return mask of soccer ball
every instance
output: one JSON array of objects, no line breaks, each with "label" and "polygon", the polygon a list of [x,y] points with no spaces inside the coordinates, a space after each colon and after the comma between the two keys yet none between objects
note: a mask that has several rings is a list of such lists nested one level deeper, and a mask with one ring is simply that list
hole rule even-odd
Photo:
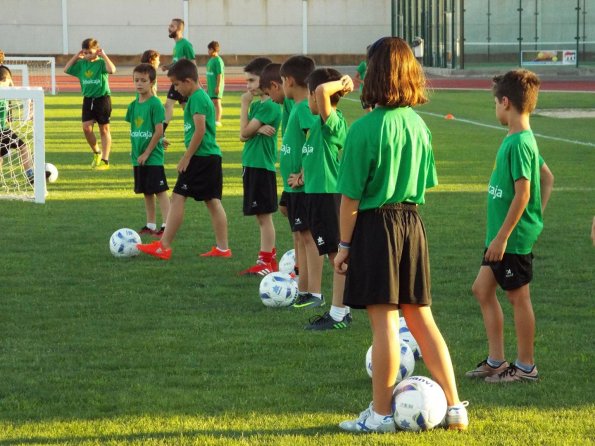
[{"label": "soccer ball", "polygon": [[408,328],[405,321],[405,317],[400,317],[400,327],[399,331],[400,341],[408,344],[413,352],[415,360],[421,359],[422,355],[421,351],[417,342]]},{"label": "soccer ball", "polygon": [[412,431],[429,430],[440,424],[446,415],[447,407],[447,401],[443,390],[436,382],[426,377],[420,376],[412,376],[399,383],[395,388],[393,394],[393,404],[394,420],[398,428],[405,430]]},{"label": "soccer ball", "polygon": [[58,178],[58,171],[54,164],[49,163],[45,163],[45,173],[46,181],[49,183],[54,183]]},{"label": "soccer ball", "polygon": [[125,257],[130,257],[138,255],[139,251],[135,244],[141,243],[141,239],[138,233],[131,229],[127,228],[123,228],[114,232],[110,238],[109,245],[110,250],[113,255],[120,258]]},{"label": "soccer ball", "polygon": [[264,305],[268,307],[285,307],[291,305],[297,296],[298,292],[297,284],[287,273],[279,272],[273,272],[266,275],[262,280],[259,287],[259,294]]},{"label": "soccer ball", "polygon": [[284,273],[289,274],[294,272],[295,264],[295,250],[291,249],[282,256],[278,265],[279,271]]},{"label": "soccer ball", "polygon": [[[399,371],[397,376],[396,383],[398,383],[412,375],[415,367],[415,360],[411,349],[406,343],[402,342],[400,344],[400,356]],[[369,376],[372,377],[372,345],[368,350],[366,356],[366,370]]]}]

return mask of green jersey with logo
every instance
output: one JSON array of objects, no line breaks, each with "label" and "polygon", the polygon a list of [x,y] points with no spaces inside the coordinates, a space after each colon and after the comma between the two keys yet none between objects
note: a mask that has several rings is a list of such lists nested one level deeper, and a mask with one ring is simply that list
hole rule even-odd
[{"label": "green jersey with logo", "polygon": [[[261,168],[274,172],[276,171],[275,164],[277,156],[277,131],[272,137],[257,133],[245,142],[242,154],[242,165],[246,167]],[[272,126],[277,130],[280,124],[281,118],[281,106],[268,98],[264,101],[256,100],[250,106],[248,113],[248,121],[255,119],[264,124]]]},{"label": "green jersey with logo", "polygon": [[431,142],[431,133],[419,115],[409,107],[376,107],[373,111],[354,122],[348,132],[339,171],[337,188],[339,193],[360,201],[359,209],[364,210],[378,208],[386,204],[405,202],[421,204],[425,202],[425,190],[438,184]]},{"label": "green jersey with logo", "polygon": [[294,104],[294,100],[289,98],[284,98],[284,100],[282,106],[282,112],[281,131],[281,135],[283,138],[289,117],[290,114]]},{"label": "green jersey with logo", "polygon": [[530,181],[530,199],[520,219],[513,230],[507,242],[506,253],[517,254],[529,254],[543,227],[541,204],[540,179],[540,155],[532,130],[527,130],[509,135],[504,139],[497,153],[494,167],[488,186],[487,221],[486,247],[494,240],[506,217],[515,194],[515,182],[523,177]]},{"label": "green jersey with logo", "polygon": [[195,57],[195,53],[192,45],[186,38],[182,38],[176,42],[173,49],[172,58],[172,63],[174,63],[181,59],[188,59],[194,61]]},{"label": "green jersey with logo", "polygon": [[[129,104],[126,115],[125,120],[130,123],[131,157],[132,166],[139,166],[137,159],[147,148],[153,136],[156,125],[162,123],[165,119],[165,113],[164,106],[157,97],[153,96],[141,103],[138,98]],[[145,165],[155,165],[159,166],[164,164],[164,150],[161,138],[160,140],[145,163]]]},{"label": "green jersey with logo", "polygon": [[91,61],[84,59],[78,59],[72,66],[68,68],[66,73],[79,78],[80,83],[83,96],[91,98],[96,98],[111,94],[110,93],[108,78],[108,74],[105,62],[103,58],[99,57],[93,61]]},{"label": "green jersey with logo", "polygon": [[289,192],[303,192],[303,186],[298,188],[292,189],[287,182],[288,178],[290,174],[300,174],[302,166],[302,148],[306,140],[307,131],[312,127],[316,117],[310,111],[307,99],[294,104],[290,114],[285,132],[283,136],[283,141],[280,156],[280,170],[283,181],[284,191]]},{"label": "green jersey with logo", "polygon": [[[214,56],[209,59],[206,66],[206,74],[207,88],[208,94],[210,98],[222,98],[224,89],[224,64],[223,59],[219,56]],[[221,74],[221,79],[220,83],[219,92],[215,93],[217,85],[217,76]]]},{"label": "green jersey with logo", "polygon": [[304,173],[305,193],[336,193],[337,179],[339,164],[339,153],[343,148],[347,132],[347,124],[341,112],[337,110],[333,110],[325,123],[318,115],[314,124],[310,129],[307,140],[302,149],[302,164]]},{"label": "green jersey with logo", "polygon": [[194,115],[199,114],[205,116],[205,133],[197,151],[195,152],[194,156],[204,156],[217,155],[221,156],[221,151],[216,141],[215,110],[213,103],[205,91],[199,88],[189,97],[184,112],[184,142],[187,149],[195,132]]}]

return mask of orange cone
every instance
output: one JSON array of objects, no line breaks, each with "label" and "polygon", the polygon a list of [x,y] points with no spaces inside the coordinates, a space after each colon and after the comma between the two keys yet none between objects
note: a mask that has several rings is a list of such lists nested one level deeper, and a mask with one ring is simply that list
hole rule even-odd
[{"label": "orange cone", "polygon": [[449,113],[444,116],[444,118],[448,120],[451,120],[455,119],[453,115]]}]

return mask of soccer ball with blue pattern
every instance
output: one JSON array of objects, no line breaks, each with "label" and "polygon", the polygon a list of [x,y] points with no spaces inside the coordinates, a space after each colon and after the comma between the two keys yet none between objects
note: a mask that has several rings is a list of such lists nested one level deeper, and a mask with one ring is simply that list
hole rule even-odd
[{"label": "soccer ball with blue pattern", "polygon": [[393,394],[393,406],[394,420],[397,428],[409,431],[419,431],[432,429],[443,421],[447,410],[447,402],[443,389],[434,381],[426,377],[420,376],[412,376],[399,383],[395,388]]},{"label": "soccer ball with blue pattern", "polygon": [[295,249],[290,249],[282,256],[280,260],[278,265],[279,271],[285,273],[289,274],[294,272],[295,264]]},{"label": "soccer ball with blue pattern", "polygon": [[298,293],[297,283],[291,278],[289,274],[280,272],[273,272],[266,275],[262,280],[259,287],[259,291],[261,299],[264,305],[268,307],[283,307],[290,306],[294,301]]},{"label": "soccer ball with blue pattern", "polygon": [[119,258],[136,256],[140,253],[136,245],[142,242],[138,232],[128,228],[123,228],[114,232],[110,238],[109,245],[110,251],[114,256]]},{"label": "soccer ball with blue pattern", "polygon": [[[396,383],[398,383],[412,375],[415,367],[415,361],[413,353],[409,346],[401,341],[400,346],[400,354],[399,371],[397,376]],[[368,350],[366,356],[366,370],[369,376],[372,377],[372,345]]]},{"label": "soccer ball with blue pattern", "polygon": [[400,317],[400,326],[399,333],[400,341],[408,344],[413,352],[415,360],[422,358],[422,353],[417,342],[410,331],[407,325],[404,317]]}]

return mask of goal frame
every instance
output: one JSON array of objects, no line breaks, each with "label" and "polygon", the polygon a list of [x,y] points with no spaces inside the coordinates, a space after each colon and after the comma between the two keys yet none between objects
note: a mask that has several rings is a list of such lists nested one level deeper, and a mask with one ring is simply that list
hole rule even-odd
[{"label": "goal frame", "polygon": [[33,189],[34,193],[33,202],[42,204],[45,203],[46,191],[45,164],[45,121],[44,98],[44,91],[42,87],[4,87],[0,89],[0,99],[14,100],[19,99],[32,101],[34,105],[33,124],[33,131],[34,183]]},{"label": "goal frame", "polygon": [[56,94],[56,64],[55,57],[34,57],[12,56],[5,56],[4,64],[10,67],[10,65],[21,65],[26,64],[27,61],[32,61],[49,62],[50,66],[50,70],[51,94],[54,95]]}]

